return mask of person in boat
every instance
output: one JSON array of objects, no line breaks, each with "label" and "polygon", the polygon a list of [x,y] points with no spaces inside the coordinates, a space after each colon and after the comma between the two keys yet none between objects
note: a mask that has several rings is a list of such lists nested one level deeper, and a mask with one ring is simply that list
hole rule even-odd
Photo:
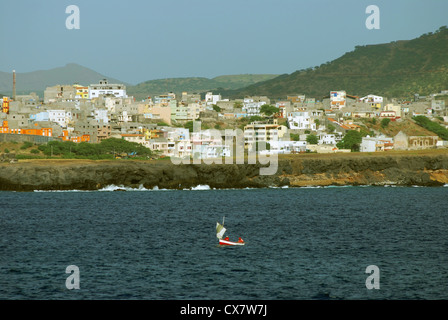
[{"label": "person in boat", "polygon": [[239,236],[238,243],[244,243],[244,240],[240,237]]},{"label": "person in boat", "polygon": [[224,239],[225,241],[229,241],[229,237],[227,235]]}]

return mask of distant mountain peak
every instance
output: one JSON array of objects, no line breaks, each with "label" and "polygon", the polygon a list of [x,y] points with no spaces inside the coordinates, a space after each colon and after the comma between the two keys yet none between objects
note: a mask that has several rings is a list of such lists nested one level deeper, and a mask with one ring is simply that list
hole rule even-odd
[{"label": "distant mountain peak", "polygon": [[[32,92],[30,91],[40,92],[44,91],[48,86],[60,85],[64,84],[68,85],[76,83],[87,86],[97,82],[102,79],[107,79],[112,83],[121,83],[128,85],[124,82],[114,78],[106,76],[84,66],[72,62],[67,64],[64,66],[56,67],[51,69],[20,73],[17,74],[17,92]],[[12,80],[11,73],[4,72],[0,72],[0,92],[4,93],[8,93],[12,92]]]}]

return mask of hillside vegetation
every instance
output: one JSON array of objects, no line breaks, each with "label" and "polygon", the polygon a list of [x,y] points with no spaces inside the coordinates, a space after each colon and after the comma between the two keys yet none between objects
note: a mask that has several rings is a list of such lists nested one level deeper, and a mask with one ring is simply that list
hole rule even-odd
[{"label": "hillside vegetation", "polygon": [[385,135],[389,137],[393,137],[397,135],[401,131],[409,136],[430,136],[434,135],[434,133],[417,124],[413,121],[409,119],[404,119],[401,121],[391,121],[388,125],[383,127],[380,120],[373,121],[373,119],[363,119],[362,123],[366,126],[367,130],[372,130],[380,133]]},{"label": "hillside vegetation", "polygon": [[372,94],[382,95],[387,97],[410,98],[416,93],[423,95],[438,92],[448,88],[448,29],[445,25],[435,32],[426,34],[412,40],[399,41],[383,44],[360,46],[356,46],[354,50],[345,54],[339,58],[312,68],[301,70],[237,90],[223,92],[224,96],[232,98],[248,95],[266,95],[272,98],[283,98],[288,95],[299,94],[304,94],[318,98],[328,96],[331,90],[344,90],[349,94],[361,96]]},{"label": "hillside vegetation", "polygon": [[276,77],[278,75],[268,74],[242,74],[240,75],[229,75],[219,76],[211,79],[202,77],[170,78],[146,81],[136,85],[137,86],[128,86],[127,89],[128,94],[134,96],[138,99],[143,99],[149,96],[164,94],[169,92],[173,92],[179,95],[184,91],[191,93],[202,93],[206,91],[215,91],[214,93],[219,94],[220,91],[237,89],[251,85],[261,81],[269,80]]},{"label": "hillside vegetation", "polygon": [[4,153],[7,154],[11,153],[15,154],[18,159],[36,159],[51,158],[74,159],[88,159],[93,160],[110,159],[114,159],[116,155],[127,154],[131,154],[134,159],[139,158],[147,159],[153,154],[151,150],[137,143],[115,138],[110,138],[104,140],[97,144],[93,144],[86,142],[76,143],[69,141],[52,141],[38,146],[30,142],[25,142],[21,143],[15,142],[0,142],[0,154]]},{"label": "hillside vegetation", "polygon": [[446,140],[448,140],[448,129],[444,126],[439,123],[432,121],[428,118],[424,116],[415,116],[417,117],[413,117],[413,119],[417,124],[426,129],[438,135],[441,139]]}]

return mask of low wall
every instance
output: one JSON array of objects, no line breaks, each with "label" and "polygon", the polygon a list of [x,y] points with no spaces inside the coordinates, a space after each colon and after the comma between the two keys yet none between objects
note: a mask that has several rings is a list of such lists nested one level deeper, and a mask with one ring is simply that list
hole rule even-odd
[{"label": "low wall", "polygon": [[49,142],[50,141],[62,141],[62,139],[60,138],[43,136],[35,135],[10,134],[6,133],[0,133],[0,142],[30,142],[36,144],[45,144]]}]

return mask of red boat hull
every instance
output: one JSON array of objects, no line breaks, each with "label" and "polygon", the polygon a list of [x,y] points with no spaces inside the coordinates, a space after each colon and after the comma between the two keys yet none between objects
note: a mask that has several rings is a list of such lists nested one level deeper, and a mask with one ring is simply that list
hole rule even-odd
[{"label": "red boat hull", "polygon": [[219,242],[220,245],[233,246],[240,246],[245,245],[244,241],[242,242],[233,242],[228,240],[220,239]]}]

